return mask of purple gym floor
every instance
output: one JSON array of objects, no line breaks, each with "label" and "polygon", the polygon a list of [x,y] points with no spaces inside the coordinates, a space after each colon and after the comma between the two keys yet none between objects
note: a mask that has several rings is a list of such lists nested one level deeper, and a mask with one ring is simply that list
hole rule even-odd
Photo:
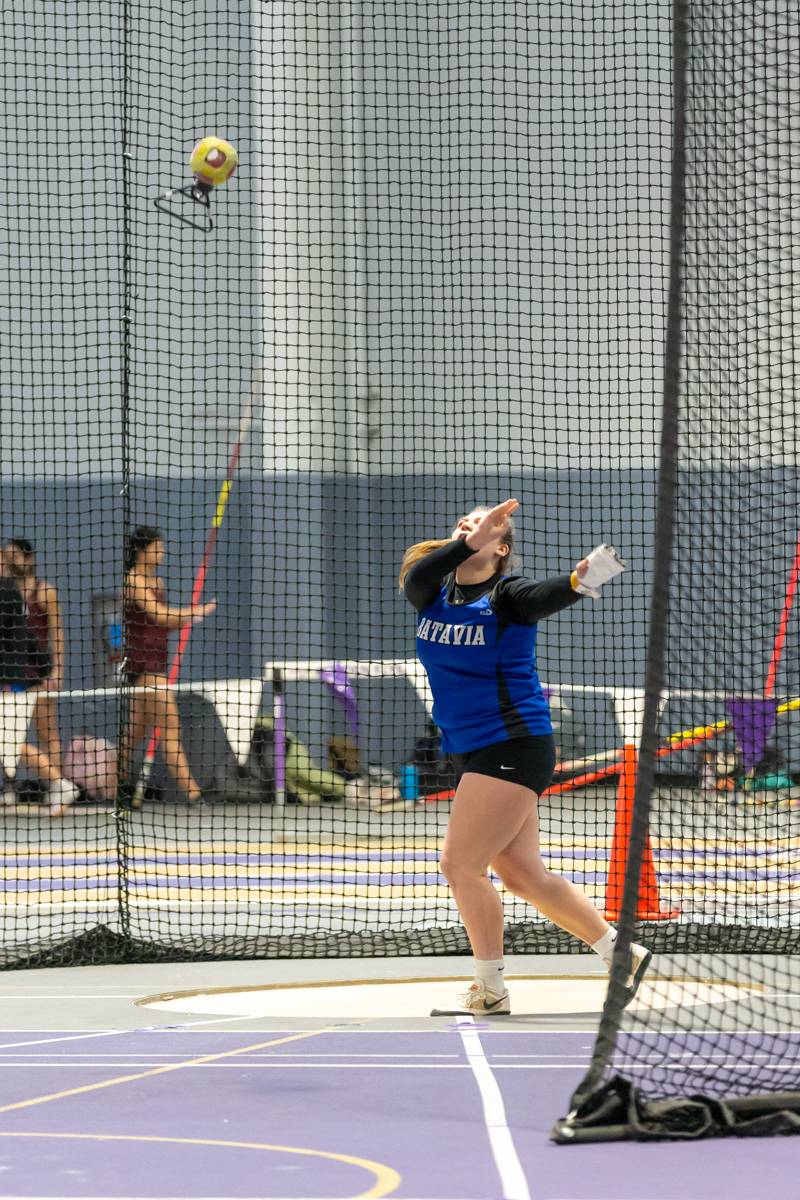
[{"label": "purple gym floor", "polygon": [[[9,1197],[265,1198],[395,1197],[401,1200],[483,1200],[505,1196],[491,1148],[480,1095],[456,1021],[450,1028],[422,1031],[370,1032],[354,1026],[331,1030],[226,1032],[168,1027],[94,1034],[50,1031],[1,1035],[0,1196]],[[587,1062],[593,1038],[589,1034],[506,1029],[477,1026],[482,1046],[502,1096],[515,1150],[526,1176],[530,1200],[713,1200],[798,1195],[798,1140],[792,1138],[649,1145],[554,1146],[547,1137]],[[153,1071],[206,1056],[224,1056],[155,1075]]]}]

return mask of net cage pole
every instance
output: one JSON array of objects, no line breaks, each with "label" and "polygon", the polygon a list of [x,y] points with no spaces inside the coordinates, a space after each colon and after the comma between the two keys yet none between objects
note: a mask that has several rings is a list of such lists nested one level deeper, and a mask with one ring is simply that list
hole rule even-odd
[{"label": "net cage pole", "polygon": [[635,931],[641,869],[649,831],[651,797],[659,738],[660,703],[664,685],[666,637],[674,526],[674,511],[678,434],[678,415],[681,395],[682,289],[684,266],[685,190],[685,138],[688,0],[672,0],[672,154],[670,214],[670,256],[658,484],[652,581],[644,687],[645,697],[622,902],[609,985],[589,1070],[573,1096],[569,1113],[554,1129],[555,1140],[566,1143],[583,1139],[581,1112],[588,1107],[614,1049],[623,1009],[628,958]]},{"label": "net cage pole", "polygon": [[[338,6],[338,44],[341,68],[342,208],[344,227],[346,231],[343,264],[343,299],[346,327],[343,388],[348,442],[346,465],[349,486],[356,505],[355,552],[359,562],[369,562],[371,544],[373,479],[375,464],[372,460],[372,430],[370,420],[370,318],[368,283],[368,261],[370,242],[365,179],[368,152],[365,137],[364,27],[364,0],[348,0]],[[362,611],[369,605],[368,586],[359,574],[354,583],[358,591],[354,594],[357,610]],[[370,639],[363,640],[360,623],[352,653],[359,657],[371,655]]]},{"label": "net cage pole", "polygon": [[[454,788],[453,766],[431,726],[431,697],[414,650],[415,615],[395,585],[403,549],[425,538],[446,538],[466,508],[513,495],[521,499],[517,552],[531,581],[561,576],[602,540],[614,543],[631,565],[596,604],[584,601],[540,623],[536,655],[558,729],[559,772],[541,803],[543,860],[602,905],[624,856],[611,853],[624,743],[624,695],[642,693],[664,352],[671,119],[670,3],[528,5],[486,0],[321,5],[301,0],[213,9],[207,0],[180,0],[155,23],[144,0],[14,9],[8,18],[0,86],[9,126],[22,130],[6,190],[10,252],[0,254],[0,356],[3,529],[37,543],[43,576],[59,588],[66,623],[67,673],[56,701],[66,749],[89,736],[116,751],[136,694],[117,675],[122,537],[141,523],[164,529],[163,582],[169,605],[186,605],[257,360],[265,382],[207,577],[218,612],[193,629],[173,696],[186,758],[206,798],[192,809],[161,752],[142,808],[114,814],[91,787],[58,822],[42,808],[47,782],[22,779],[4,810],[6,864],[15,876],[0,922],[2,966],[129,959],[466,954],[469,944],[437,862]],[[683,381],[679,483],[665,700],[649,831],[661,913],[681,915],[645,932],[654,953],[675,965],[673,988],[728,986],[732,952],[796,948],[794,812],[698,796],[696,753],[736,757],[736,707],[761,696],[774,633],[775,738],[797,770],[797,601],[781,608],[797,536],[793,450],[795,269],[777,228],[792,209],[796,58],[794,7],[774,3],[693,6],[713,49],[696,79],[690,235],[683,294],[693,346]],[[242,163],[209,238],[160,217],[151,202],[205,135],[226,137]],[[582,947],[497,881],[511,952],[571,954]],[[269,760],[271,663],[280,665],[288,748],[281,764]],[[713,590],[698,566],[720,551],[736,568]],[[773,963],[752,1005],[792,988]],[[0,710],[0,758],[16,754],[19,740]],[[679,970],[682,951],[716,960]],[[76,148],[93,144],[91,182]]]},{"label": "net cage pole", "polygon": [[[123,0],[121,8],[120,140],[121,158],[121,210],[120,272],[120,465],[123,539],[129,535],[132,527],[130,466],[132,338],[133,334],[134,302],[132,287],[131,206],[131,175],[133,155],[130,126],[132,97],[130,84],[131,0]],[[118,890],[119,931],[124,945],[130,942],[130,892],[126,885],[130,834],[127,795],[118,779],[114,800],[117,868],[123,885]],[[123,671],[118,675],[117,720],[117,742],[120,747],[127,734],[131,693]],[[126,653],[125,638],[123,629],[121,651],[123,666]]]},{"label": "net cage pole", "polygon": [[[800,13],[795,6],[723,5],[713,11],[690,0],[673,4],[673,142],[670,280],[656,539],[646,670],[646,706],[623,905],[610,983],[589,1070],[573,1096],[569,1114],[556,1124],[551,1137],[564,1145],[626,1139],[648,1140],[800,1133],[800,1072],[797,1059],[795,910],[782,880],[792,861],[792,812],[738,821],[707,814],[711,835],[701,856],[742,855],[742,877],[759,880],[758,859],[774,862],[775,896],[763,930],[740,922],[739,937],[710,940],[706,956],[678,936],[657,959],[643,997],[625,1012],[623,986],[631,940],[647,942],[652,930],[635,923],[635,905],[642,854],[652,813],[653,765],[670,747],[658,746],[656,706],[665,684],[680,676],[680,635],[711,674],[714,651],[729,674],[728,720],[674,735],[676,746],[730,731],[744,764],[760,759],[778,711],[791,712],[792,701],[772,702],[796,585],[794,564],[787,584],[776,569],[770,572],[771,593],[744,564],[742,544],[762,558],[757,521],[773,526],[790,553],[796,538],[796,507],[780,505],[782,486],[794,495],[796,474],[783,468],[796,447],[795,420],[783,397],[782,382],[797,339],[784,326],[780,310],[794,295],[785,211],[796,177],[797,112],[789,81],[796,59]],[[699,568],[701,548],[721,559],[727,553],[761,602],[776,612],[778,634],[763,620],[761,663],[746,651],[752,640],[753,613],[745,605],[721,631],[710,625],[702,593],[685,586],[685,571]],[[769,351],[736,397],[736,362],[741,345],[758,344],[773,329]],[[762,281],[784,269],[788,295],[777,300],[777,322]],[[711,503],[718,505],[723,517],[700,539],[697,529]],[[756,688],[768,661],[764,691],[744,693],[743,678]],[[708,463],[709,436],[720,449]],[[744,304],[744,292],[762,301]],[[742,241],[729,258],[727,246]]]},{"label": "net cage pole", "polygon": [[[642,123],[628,95],[662,83],[661,10],[630,0],[623,46],[616,12],[583,0],[562,9],[480,1],[318,5],[300,0],[212,10],[206,0],[181,0],[155,24],[142,0],[113,8],[94,1],[51,11],[16,9],[3,48],[2,98],[14,120],[25,114],[24,168],[8,181],[16,259],[36,265],[28,274],[0,258],[15,312],[4,306],[0,364],[16,409],[0,431],[3,495],[52,551],[45,568],[63,592],[70,670],[57,702],[65,736],[123,741],[135,691],[116,675],[122,537],[143,523],[164,530],[163,584],[170,606],[187,603],[256,358],[263,358],[264,394],[208,572],[218,614],[194,628],[173,696],[187,759],[207,800],[194,810],[159,753],[143,807],[107,812],[91,793],[58,825],[16,804],[6,811],[8,861],[20,871],[19,890],[3,912],[2,965],[124,959],[468,953],[467,939],[436,863],[454,784],[452,762],[438,751],[423,674],[413,655],[415,617],[395,587],[402,549],[421,538],[446,537],[466,506],[518,494],[524,507],[518,550],[531,579],[559,576],[603,538],[625,542],[636,561],[652,521],[648,405],[661,368],[638,349],[661,326],[662,254],[641,224],[665,178],[659,123]],[[614,688],[630,685],[646,584],[633,571],[608,604],[554,619],[539,638],[541,676],[561,698],[563,757],[590,767],[619,759]],[[242,160],[225,193],[225,214],[206,239],[160,216],[151,203],[201,137],[226,137]],[[562,770],[546,815],[546,858],[555,869],[576,870],[601,902],[613,806],[603,789],[590,806]],[[274,804],[276,765],[248,754],[252,697],[270,689],[269,662],[284,663],[287,805]],[[508,949],[560,954],[576,943],[506,890]],[[90,189],[74,155],[91,130],[98,165]],[[73,156],[56,192],[41,189],[41,164]],[[347,710],[323,682],[344,664],[353,697]],[[41,887],[39,864],[57,855],[61,873]],[[328,772],[330,743],[346,756]],[[607,472],[609,427],[617,466]],[[269,723],[268,694],[254,719]],[[82,546],[67,514],[80,514]],[[635,264],[643,287],[625,287]]]}]

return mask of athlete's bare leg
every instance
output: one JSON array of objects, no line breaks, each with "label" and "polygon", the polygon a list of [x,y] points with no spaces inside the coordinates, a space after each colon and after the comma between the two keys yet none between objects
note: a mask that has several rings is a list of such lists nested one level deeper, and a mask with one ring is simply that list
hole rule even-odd
[{"label": "athlete's bare leg", "polygon": [[137,688],[147,689],[133,692],[130,699],[131,711],[128,734],[125,739],[125,753],[121,762],[120,777],[124,779],[129,769],[134,749],[155,726],[161,730],[161,747],[167,769],[190,801],[198,800],[203,794],[191,771],[182,743],[179,712],[176,701],[165,676],[146,673],[138,677]]},{"label": "athlete's bare leg", "polygon": [[493,869],[509,891],[532,904],[544,916],[589,945],[593,945],[609,931],[610,927],[586,894],[570,881],[548,870],[541,860],[537,804],[535,800],[526,820],[512,841],[491,860]]},{"label": "athlete's bare leg", "polygon": [[19,761],[40,778],[51,784],[58,783],[62,776],[49,759],[45,752],[38,747],[26,742],[20,749]]},{"label": "athlete's bare leg", "polygon": [[62,769],[62,750],[58,726],[57,707],[57,700],[43,692],[37,697],[32,714],[32,723],[40,748],[46,755],[50,763],[60,774]]},{"label": "athlete's bare leg", "polygon": [[132,692],[128,699],[127,723],[121,739],[118,757],[118,776],[120,781],[124,783],[128,781],[132,761],[136,750],[152,727],[146,710],[145,699],[142,693]]},{"label": "athlete's bare leg", "polygon": [[611,928],[588,898],[575,884],[547,870],[540,857],[538,818],[535,793],[522,786],[467,772],[461,777],[451,814],[441,860],[441,870],[449,882],[476,959],[493,961],[503,957],[503,912],[499,894],[488,878],[487,869],[490,862],[508,890],[533,904],[543,915],[591,946]]},{"label": "athlete's bare leg", "polygon": [[495,960],[503,957],[503,913],[500,897],[487,876],[488,865],[514,840],[531,813],[535,801],[534,793],[522,786],[493,779],[466,771],[460,780],[451,812],[440,864],[442,871],[449,883],[476,959]]}]

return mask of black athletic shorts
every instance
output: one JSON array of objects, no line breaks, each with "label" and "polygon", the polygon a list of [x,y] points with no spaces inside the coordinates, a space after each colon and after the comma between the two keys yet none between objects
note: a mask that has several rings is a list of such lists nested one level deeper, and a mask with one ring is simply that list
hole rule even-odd
[{"label": "black athletic shorts", "polygon": [[465,772],[475,773],[522,785],[539,794],[546,790],[552,779],[556,760],[555,743],[552,734],[540,735],[531,735],[495,743],[479,749],[454,756],[458,779]]}]

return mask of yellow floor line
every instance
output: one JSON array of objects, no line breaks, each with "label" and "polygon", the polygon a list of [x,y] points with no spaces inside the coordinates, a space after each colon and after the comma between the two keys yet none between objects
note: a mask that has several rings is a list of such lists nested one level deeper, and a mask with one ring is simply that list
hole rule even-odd
[{"label": "yellow floor line", "polygon": [[274,1046],[318,1036],[334,1031],[335,1027],[325,1027],[320,1029],[253,1044],[240,1048],[197,1058],[103,1081],[43,1095],[0,1106],[0,1113],[15,1111],[57,1100],[71,1097],[139,1080],[164,1074],[218,1060],[237,1056]]}]

